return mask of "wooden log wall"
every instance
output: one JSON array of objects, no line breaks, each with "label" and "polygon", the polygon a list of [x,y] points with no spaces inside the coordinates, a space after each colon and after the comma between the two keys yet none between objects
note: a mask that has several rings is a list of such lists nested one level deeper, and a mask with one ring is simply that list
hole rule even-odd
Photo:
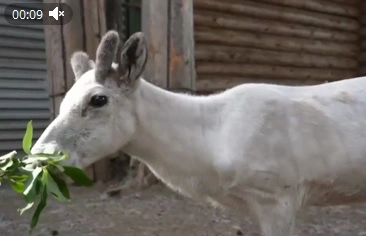
[{"label": "wooden log wall", "polygon": [[359,56],[359,75],[362,76],[366,76],[366,1],[361,1],[360,4],[360,16],[359,20],[360,24],[360,42],[361,52]]},{"label": "wooden log wall", "polygon": [[242,0],[194,0],[195,61],[197,74],[196,86],[197,92],[212,92],[225,89],[246,82],[265,82],[283,84],[295,84],[300,85],[315,84],[358,76],[358,59],[360,52],[359,34],[360,24],[359,19],[360,13],[358,0],[280,0],[260,0],[256,1]]}]

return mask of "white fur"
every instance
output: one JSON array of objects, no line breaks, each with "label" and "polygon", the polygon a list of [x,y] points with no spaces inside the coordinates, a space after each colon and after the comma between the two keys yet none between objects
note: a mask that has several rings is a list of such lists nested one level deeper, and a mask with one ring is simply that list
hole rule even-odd
[{"label": "white fur", "polygon": [[366,200],[366,118],[366,77],[314,86],[300,87],[291,87],[261,84],[245,84],[216,95],[205,97],[196,97],[166,92],[142,80],[134,98],[139,122],[134,136],[125,148],[126,152],[137,156],[150,167],[153,173],[173,189],[198,200],[208,200],[220,205],[236,208],[245,208],[247,204],[258,218],[264,235],[284,236],[293,234],[296,212],[309,204],[319,206],[343,204]]},{"label": "white fur", "polygon": [[[297,212],[310,205],[321,206],[353,203],[366,201],[366,77],[356,78],[313,86],[294,87],[266,84],[244,84],[214,95],[206,96],[194,96],[170,92],[159,88],[140,78],[134,86],[134,91],[128,95],[118,91],[107,81],[104,88],[95,82],[93,69],[82,76],[67,94],[63,102],[60,116],[50,125],[36,144],[32,151],[41,151],[52,143],[58,148],[58,139],[72,139],[74,146],[64,144],[62,148],[66,148],[75,162],[84,167],[119,149],[137,157],[149,166],[153,173],[171,188],[194,199],[239,210],[246,216],[248,207],[259,221],[263,236],[294,236],[295,219]],[[79,112],[90,93],[96,89],[102,90],[114,99],[98,116],[80,117]],[[91,138],[82,140],[77,134],[88,128]],[[89,158],[81,158],[82,154]]]}]

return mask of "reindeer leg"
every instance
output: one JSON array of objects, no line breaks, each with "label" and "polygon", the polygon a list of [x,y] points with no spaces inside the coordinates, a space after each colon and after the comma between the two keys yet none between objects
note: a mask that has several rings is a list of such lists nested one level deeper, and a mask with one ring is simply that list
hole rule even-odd
[{"label": "reindeer leg", "polygon": [[285,197],[278,200],[280,201],[263,201],[256,199],[248,202],[254,212],[254,214],[258,220],[261,231],[263,236],[294,236],[295,226],[296,210],[294,202],[292,198],[288,197]]}]

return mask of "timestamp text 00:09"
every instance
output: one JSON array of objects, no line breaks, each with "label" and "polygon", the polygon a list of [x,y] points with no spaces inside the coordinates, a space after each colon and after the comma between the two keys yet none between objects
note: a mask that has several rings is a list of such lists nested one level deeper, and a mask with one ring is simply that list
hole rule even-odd
[{"label": "timestamp text 00:09", "polygon": [[25,19],[33,19],[31,20],[38,19],[38,20],[42,19],[43,15],[43,11],[41,10],[31,10],[27,11],[23,10],[13,10],[12,14],[12,18],[15,20],[20,19],[24,20]]}]

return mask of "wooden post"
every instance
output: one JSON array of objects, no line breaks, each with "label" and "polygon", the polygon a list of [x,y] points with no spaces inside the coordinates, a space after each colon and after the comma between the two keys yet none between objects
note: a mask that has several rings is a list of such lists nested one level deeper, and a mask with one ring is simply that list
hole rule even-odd
[{"label": "wooden post", "polygon": [[[63,50],[62,31],[62,26],[58,25],[45,25],[45,39],[46,45],[47,63],[49,83],[49,95],[51,99],[51,118],[52,120],[58,115],[59,111],[59,107],[64,95],[66,91],[65,71],[64,64]],[[59,3],[59,0],[44,0],[45,3]]]},{"label": "wooden post", "polygon": [[62,38],[64,46],[64,58],[65,62],[64,63],[65,65],[66,87],[68,91],[74,83],[74,75],[71,67],[70,60],[72,54],[76,51],[80,50],[84,50],[85,45],[84,44],[84,34],[82,30],[83,26],[82,11],[83,11],[81,1],[69,0],[61,0],[61,2],[66,4],[72,8],[73,14],[72,20],[68,24],[62,25]]},{"label": "wooden post", "polygon": [[[45,29],[48,72],[50,84],[49,88],[51,101],[52,120],[58,115],[60,104],[66,92],[71,88],[74,83],[74,75],[71,68],[70,61],[70,57],[75,51],[82,50],[87,52],[94,60],[97,47],[102,36],[106,31],[105,8],[105,0],[44,0],[45,3],[64,3],[71,7],[73,11],[73,18],[68,24],[62,25],[46,25]],[[100,180],[104,181],[109,179],[109,160],[107,159],[96,163],[92,166],[86,169],[89,176],[95,180]]]},{"label": "wooden post", "polygon": [[170,13],[169,36],[169,89],[175,90],[180,89],[195,90],[195,80],[196,76],[195,67],[195,56],[194,39],[193,4],[192,0],[170,0]]},{"label": "wooden post", "polygon": [[168,89],[194,89],[195,76],[194,49],[193,14],[193,4],[192,0],[178,0],[156,1],[142,0],[142,29],[148,42],[149,56],[146,68],[144,73],[144,77],[160,87]]},{"label": "wooden post", "polygon": [[168,29],[169,19],[168,15],[169,7],[169,0],[157,1],[146,0],[142,0],[142,30],[145,35],[147,40],[149,53],[148,56],[148,60],[143,76],[151,82],[160,87],[164,88],[168,88],[168,56],[169,58],[168,49]]}]

